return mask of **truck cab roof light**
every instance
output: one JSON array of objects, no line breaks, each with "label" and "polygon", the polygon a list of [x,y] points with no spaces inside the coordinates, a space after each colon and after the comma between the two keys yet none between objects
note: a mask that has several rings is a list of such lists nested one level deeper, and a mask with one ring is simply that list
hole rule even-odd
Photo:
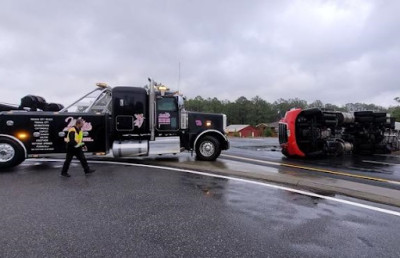
[{"label": "truck cab roof light", "polygon": [[166,91],[170,90],[164,85],[159,85],[158,84],[157,89],[161,94],[161,96],[164,96],[166,92]]},{"label": "truck cab roof light", "polygon": [[100,88],[107,88],[110,86],[106,83],[100,82],[95,84],[97,85],[95,86],[98,86]]}]

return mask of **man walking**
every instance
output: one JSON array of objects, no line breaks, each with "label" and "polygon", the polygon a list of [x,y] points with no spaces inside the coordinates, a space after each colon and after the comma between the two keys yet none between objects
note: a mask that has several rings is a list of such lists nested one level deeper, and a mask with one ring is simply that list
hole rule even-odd
[{"label": "man walking", "polygon": [[63,166],[62,170],[61,175],[65,177],[70,177],[70,174],[68,174],[68,170],[72,159],[74,155],[78,160],[79,160],[86,174],[92,173],[96,170],[89,168],[88,164],[82,149],[84,145],[83,140],[83,133],[81,129],[84,123],[83,119],[79,118],[76,121],[75,126],[71,127],[68,131],[67,138],[66,136],[65,140],[67,144],[66,155],[66,159]]}]

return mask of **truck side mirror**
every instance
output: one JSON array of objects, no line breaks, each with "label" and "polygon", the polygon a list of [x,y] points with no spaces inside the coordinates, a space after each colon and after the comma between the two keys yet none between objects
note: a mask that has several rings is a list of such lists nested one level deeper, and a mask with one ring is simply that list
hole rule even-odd
[{"label": "truck side mirror", "polygon": [[177,101],[179,110],[182,110],[180,109],[184,108],[184,101],[183,97],[178,95],[177,97]]}]

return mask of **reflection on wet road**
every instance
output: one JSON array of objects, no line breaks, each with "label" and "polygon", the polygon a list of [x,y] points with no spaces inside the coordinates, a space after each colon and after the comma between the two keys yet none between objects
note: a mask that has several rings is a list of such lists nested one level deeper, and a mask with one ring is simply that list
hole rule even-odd
[{"label": "reflection on wet road", "polygon": [[[73,176],[67,179],[58,176],[62,162],[41,162],[29,161],[11,173],[0,173],[0,226],[0,253],[0,257],[31,256],[131,256],[238,257],[299,257],[361,257],[366,256],[399,257],[398,239],[400,230],[399,216],[387,214],[334,201],[300,194],[259,184],[249,183],[237,179],[219,178],[170,169],[159,169],[131,164],[108,164],[92,162],[92,166],[97,170],[93,175],[85,176],[79,164],[73,163],[70,172]],[[392,207],[380,206],[384,208],[396,209]]]},{"label": "reflection on wet road", "polygon": [[[225,152],[225,158],[236,160],[246,160],[239,158],[253,159],[253,161],[247,161],[256,164],[258,159],[260,164],[268,165],[272,167],[278,167],[288,165],[291,172],[318,174],[318,172],[324,173],[329,176],[357,181],[373,184],[385,182],[394,183],[391,187],[395,188],[399,188],[400,178],[400,155],[379,155],[363,156],[347,155],[339,157],[333,157],[317,159],[289,159],[283,156],[280,152],[279,145],[276,138],[262,138],[254,139],[230,138],[231,144],[231,149]],[[292,170],[297,167],[301,169],[298,170]],[[235,159],[234,156],[239,157]]]}]

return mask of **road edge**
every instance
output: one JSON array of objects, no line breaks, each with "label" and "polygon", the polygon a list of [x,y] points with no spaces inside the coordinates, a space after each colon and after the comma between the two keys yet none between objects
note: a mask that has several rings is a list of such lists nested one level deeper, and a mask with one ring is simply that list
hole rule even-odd
[{"label": "road edge", "polygon": [[310,177],[309,179],[290,175],[272,172],[270,173],[263,173],[235,170],[226,170],[215,168],[216,167],[210,168],[206,166],[202,166],[201,169],[188,163],[177,166],[169,162],[159,162],[159,164],[169,167],[189,169],[219,175],[226,175],[255,180],[259,180],[294,186],[298,188],[305,189],[320,194],[326,195],[341,194],[346,196],[374,202],[400,207],[400,190],[390,189],[382,187],[339,179],[321,176]]}]

